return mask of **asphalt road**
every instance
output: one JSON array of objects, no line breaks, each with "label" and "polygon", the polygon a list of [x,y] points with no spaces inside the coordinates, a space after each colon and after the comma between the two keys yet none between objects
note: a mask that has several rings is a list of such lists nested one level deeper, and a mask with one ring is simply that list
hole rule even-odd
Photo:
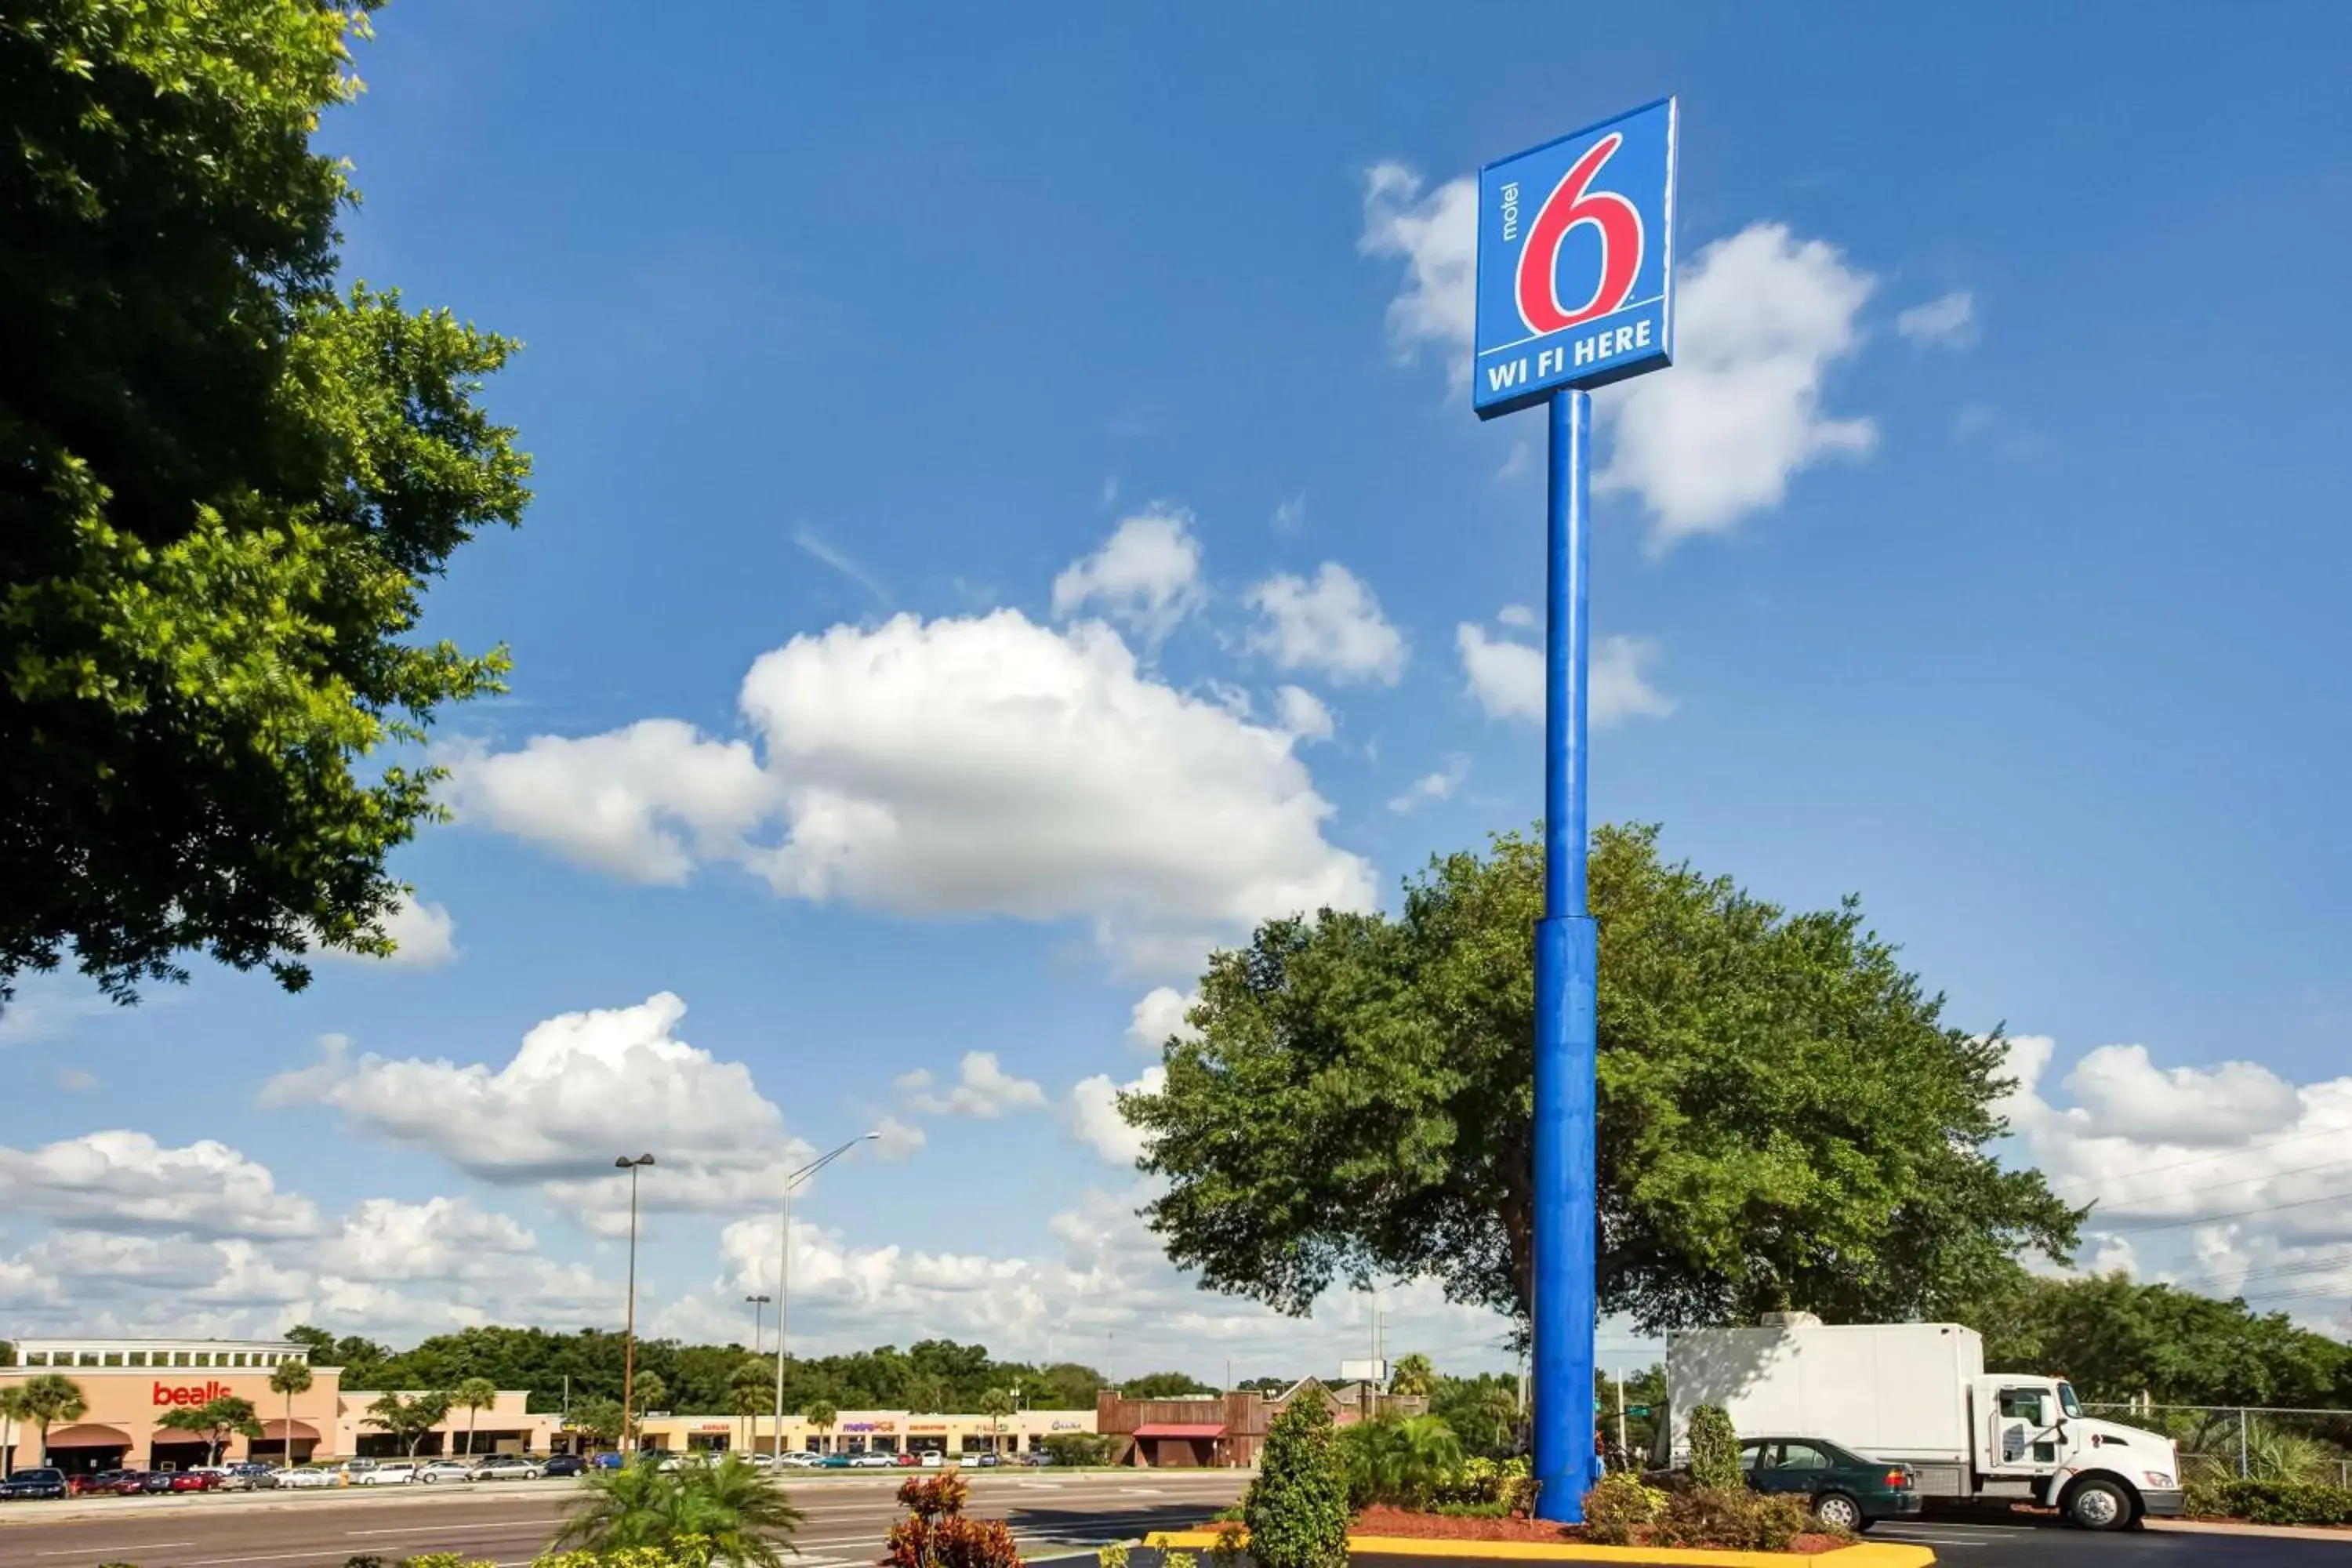
[{"label": "asphalt road", "polygon": [[2352,1562],[2352,1538],[2326,1542],[2169,1531],[2159,1527],[2111,1532],[2092,1532],[2071,1528],[2053,1518],[2012,1514],[1993,1516],[1948,1515],[1877,1525],[1867,1535],[1869,1541],[1924,1544],[1934,1548],[1939,1562],[1956,1568],[2007,1568],[2011,1564],[2076,1568],[2134,1568],[2159,1564],[2168,1568],[2201,1568],[2210,1563],[2228,1568],[2296,1568],[2325,1563],[2342,1568]]},{"label": "asphalt road", "polygon": [[[147,1500],[89,1500],[68,1511],[55,1504],[0,1504],[0,1562],[11,1568],[89,1568],[118,1562],[151,1568],[339,1568],[352,1554],[373,1553],[390,1560],[427,1552],[454,1551],[509,1568],[527,1563],[544,1547],[573,1488],[563,1481],[477,1484],[453,1495],[449,1489],[387,1489],[383,1491],[224,1496]],[[1027,1557],[1035,1560],[1160,1530],[1192,1526],[1237,1499],[1245,1478],[1230,1472],[972,1476],[971,1515],[1008,1520]],[[796,1538],[795,1568],[870,1568],[879,1556],[885,1532],[898,1515],[894,1494],[902,1474],[803,1481],[787,1488],[807,1517]]]}]

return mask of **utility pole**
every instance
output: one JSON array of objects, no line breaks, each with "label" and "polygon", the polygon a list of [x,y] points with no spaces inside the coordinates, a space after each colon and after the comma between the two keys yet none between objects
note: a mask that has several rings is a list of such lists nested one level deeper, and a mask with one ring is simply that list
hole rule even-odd
[{"label": "utility pole", "polygon": [[628,1297],[625,1325],[625,1370],[624,1376],[622,1450],[625,1455],[633,1450],[634,1414],[634,1319],[636,1296],[635,1280],[638,1213],[638,1179],[641,1169],[655,1164],[655,1157],[648,1152],[634,1158],[625,1156],[616,1158],[615,1166],[629,1171],[631,1181],[628,1268]]},{"label": "utility pole", "polygon": [[1632,1468],[1627,1441],[1625,1390],[1622,1365],[1615,1373],[1617,1401],[1617,1447],[1621,1464]]}]

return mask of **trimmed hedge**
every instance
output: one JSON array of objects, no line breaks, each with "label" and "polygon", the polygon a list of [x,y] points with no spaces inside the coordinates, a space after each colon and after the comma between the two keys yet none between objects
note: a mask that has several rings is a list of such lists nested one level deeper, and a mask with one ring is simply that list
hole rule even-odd
[{"label": "trimmed hedge", "polygon": [[2190,1486],[2185,1507],[2190,1515],[2238,1518],[2255,1523],[2277,1525],[2332,1525],[2352,1523],[2352,1489],[2322,1484],[2252,1479],[2232,1479],[2218,1483]]}]

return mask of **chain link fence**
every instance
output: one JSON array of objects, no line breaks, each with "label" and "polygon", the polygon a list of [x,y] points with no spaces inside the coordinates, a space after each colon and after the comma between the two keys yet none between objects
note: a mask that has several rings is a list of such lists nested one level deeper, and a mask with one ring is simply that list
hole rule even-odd
[{"label": "chain link fence", "polygon": [[2352,1486],[2352,1410],[2274,1407],[2166,1405],[2137,1401],[2122,1404],[2086,1404],[2085,1411],[2168,1436],[2179,1445],[2183,1484],[2209,1483],[2242,1478]]}]

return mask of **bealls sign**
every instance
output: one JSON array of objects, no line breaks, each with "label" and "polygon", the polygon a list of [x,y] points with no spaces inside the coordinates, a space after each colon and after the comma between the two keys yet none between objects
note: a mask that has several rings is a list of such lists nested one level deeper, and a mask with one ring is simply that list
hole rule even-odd
[{"label": "bealls sign", "polygon": [[202,1384],[170,1385],[159,1381],[152,1384],[152,1402],[156,1406],[175,1405],[185,1406],[204,1405],[215,1398],[231,1395],[235,1391],[230,1386],[214,1380]]}]

